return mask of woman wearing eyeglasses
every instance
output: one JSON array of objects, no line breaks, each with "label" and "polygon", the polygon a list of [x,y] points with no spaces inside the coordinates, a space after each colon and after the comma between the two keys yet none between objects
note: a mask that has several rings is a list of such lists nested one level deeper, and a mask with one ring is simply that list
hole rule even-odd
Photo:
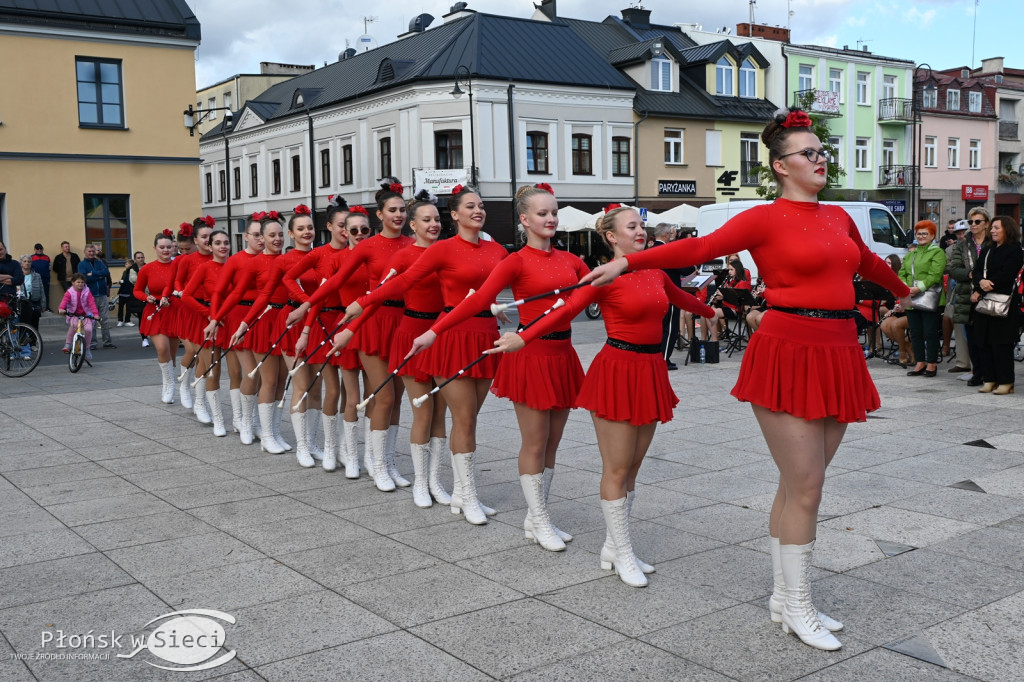
[{"label": "woman wearing eyeglasses", "polygon": [[[981,207],[974,207],[969,212],[966,222],[970,233],[956,244],[953,248],[947,264],[947,273],[956,283],[953,295],[953,324],[963,324],[972,373],[967,386],[977,387],[983,384],[980,351],[975,338],[974,328],[971,322],[972,304],[970,299],[973,291],[972,272],[981,252],[990,242],[990,215],[987,210]],[[958,356],[962,350],[958,348]]]},{"label": "woman wearing eyeglasses", "polygon": [[1004,395],[1014,393],[1014,366],[1013,349],[1020,336],[1019,319],[1020,300],[1015,291],[1016,279],[1024,263],[1024,253],[1021,248],[1021,232],[1018,223],[1010,216],[997,216],[991,220],[991,243],[983,249],[973,270],[973,292],[970,300],[975,304],[988,294],[1011,294],[1006,317],[982,314],[980,307],[974,311],[973,319],[975,339],[980,351],[980,373],[984,382],[978,392]]},{"label": "woman wearing eyeglasses", "polygon": [[706,262],[722,254],[749,250],[767,287],[764,295],[770,306],[746,350],[733,396],[750,403],[781,477],[769,520],[775,589],[769,603],[771,619],[812,647],[832,651],[842,646],[832,633],[843,625],[819,612],[811,603],[809,577],[818,511],[826,469],[835,454],[850,422],[863,421],[880,403],[857,338],[853,309],[855,297],[852,281],[855,273],[905,297],[910,292],[888,265],[867,248],[850,216],[838,207],[818,204],[818,193],[826,187],[829,156],[814,133],[811,120],[802,110],[780,110],[761,135],[769,150],[769,166],[782,192],[777,201],[745,211],[706,237],[679,241],[613,261],[583,278],[603,285],[628,270],[674,267]]},{"label": "woman wearing eyeglasses", "polygon": [[912,297],[937,287],[939,291],[937,305],[928,310],[920,303],[914,304],[906,310],[911,342],[916,363],[915,367],[907,372],[908,376],[935,377],[937,371],[942,311],[945,305],[945,295],[943,280],[946,264],[946,253],[934,241],[937,231],[935,223],[929,220],[921,220],[915,226],[916,249],[909,253],[902,263],[899,273],[899,278],[909,286]]}]

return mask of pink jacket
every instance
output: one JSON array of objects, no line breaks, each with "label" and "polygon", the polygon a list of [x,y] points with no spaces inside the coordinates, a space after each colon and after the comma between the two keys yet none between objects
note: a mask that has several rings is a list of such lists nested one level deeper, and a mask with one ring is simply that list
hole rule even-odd
[{"label": "pink jacket", "polygon": [[58,308],[72,314],[80,314],[89,312],[95,317],[99,317],[99,312],[94,298],[88,287],[79,292],[72,287],[66,291]]}]

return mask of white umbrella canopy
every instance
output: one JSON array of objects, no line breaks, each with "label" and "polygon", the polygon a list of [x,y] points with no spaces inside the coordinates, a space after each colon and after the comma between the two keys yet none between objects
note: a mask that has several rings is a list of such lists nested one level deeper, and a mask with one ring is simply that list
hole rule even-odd
[{"label": "white umbrella canopy", "polygon": [[595,226],[595,219],[589,214],[571,206],[559,207],[558,214],[559,222],[558,231],[569,232],[575,232],[587,230],[593,230]]},{"label": "white umbrella canopy", "polygon": [[650,225],[660,223],[668,223],[675,224],[682,227],[695,227],[699,211],[696,207],[683,203],[663,213],[657,214],[650,214],[647,223]]},{"label": "white umbrella canopy", "polygon": [[[591,226],[596,227],[597,220],[604,215],[605,215],[605,211],[603,210],[598,211],[591,215]],[[636,208],[627,204],[626,204],[621,204],[621,208]]]}]

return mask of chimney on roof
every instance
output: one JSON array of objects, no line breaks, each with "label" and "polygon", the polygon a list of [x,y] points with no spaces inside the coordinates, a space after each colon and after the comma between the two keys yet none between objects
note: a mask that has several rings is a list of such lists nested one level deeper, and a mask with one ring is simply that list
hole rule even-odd
[{"label": "chimney on roof", "polygon": [[639,5],[635,7],[631,7],[621,10],[622,19],[626,23],[635,28],[642,29],[650,29],[650,20],[651,10],[644,9]]},{"label": "chimney on roof", "polygon": [[1002,73],[1004,69],[1004,57],[993,57],[981,60],[981,73],[987,74],[998,73]]},{"label": "chimney on roof", "polygon": [[746,23],[738,23],[736,27],[736,35],[743,37],[753,37],[785,43],[790,43],[790,31],[788,28]]},{"label": "chimney on roof", "polygon": [[451,5],[448,13],[443,15],[443,21],[448,22],[457,19],[470,16],[476,12],[468,8],[468,2],[460,1]]},{"label": "chimney on roof", "polygon": [[542,14],[549,20],[554,20],[557,16],[556,0],[543,0],[538,4],[534,4],[535,9]]}]

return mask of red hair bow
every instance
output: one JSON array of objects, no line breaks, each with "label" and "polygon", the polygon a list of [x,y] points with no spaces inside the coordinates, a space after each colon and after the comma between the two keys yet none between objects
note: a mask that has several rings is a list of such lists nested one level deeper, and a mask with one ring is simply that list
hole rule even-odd
[{"label": "red hair bow", "polygon": [[275,210],[273,210],[266,214],[265,215],[265,219],[277,221],[281,220],[281,215]]},{"label": "red hair bow", "polygon": [[349,212],[363,215],[368,217],[367,210],[362,206],[356,205],[358,206],[351,207]]},{"label": "red hair bow", "polygon": [[311,217],[312,213],[309,207],[303,204],[300,204],[294,208],[295,215],[307,215]]},{"label": "red hair bow", "polygon": [[182,223],[179,229],[179,237],[188,238],[193,237],[193,228],[191,224],[187,223]]},{"label": "red hair bow", "polygon": [[608,213],[616,209],[622,208],[622,205],[618,203],[610,203],[604,208],[604,213]]},{"label": "red hair bow", "polygon": [[786,128],[808,128],[812,126],[813,122],[807,114],[801,110],[793,110],[788,115],[785,120],[781,125]]},{"label": "red hair bow", "polygon": [[268,214],[264,211],[259,211],[261,212],[256,212],[252,213],[251,218],[252,221],[257,221],[257,222],[261,221],[266,218]]},{"label": "red hair bow", "polygon": [[216,227],[216,219],[209,215],[206,216],[201,219],[205,225],[211,228]]},{"label": "red hair bow", "polygon": [[404,194],[404,188],[402,184],[398,183],[391,183],[389,186],[390,191],[394,192],[400,195]]},{"label": "red hair bow", "polygon": [[454,196],[466,190],[467,188],[461,184],[454,186],[451,191],[451,195]]},{"label": "red hair bow", "polygon": [[544,190],[544,191],[548,192],[553,195],[555,194],[553,189],[551,185],[547,183],[538,183],[534,186],[538,189]]},{"label": "red hair bow", "polygon": [[170,228],[165,228],[162,232],[163,235],[169,238],[173,238],[173,232]]}]

